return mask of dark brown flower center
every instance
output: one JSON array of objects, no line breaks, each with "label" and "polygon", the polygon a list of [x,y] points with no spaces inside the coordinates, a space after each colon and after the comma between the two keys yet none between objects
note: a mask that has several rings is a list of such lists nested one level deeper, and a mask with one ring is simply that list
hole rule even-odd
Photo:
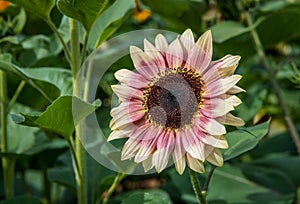
[{"label": "dark brown flower center", "polygon": [[201,97],[203,90],[203,82],[199,74],[187,69],[178,68],[165,73],[153,81],[151,85],[145,90],[144,95],[144,106],[147,112],[147,116],[154,124],[162,125],[167,128],[174,129],[178,129],[192,123],[193,116],[198,109],[198,105],[201,103],[202,97]]}]

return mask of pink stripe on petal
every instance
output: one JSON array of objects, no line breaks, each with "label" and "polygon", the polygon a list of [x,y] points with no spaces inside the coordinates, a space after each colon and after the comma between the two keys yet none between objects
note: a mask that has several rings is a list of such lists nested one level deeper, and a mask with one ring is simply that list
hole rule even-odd
[{"label": "pink stripe on petal", "polygon": [[176,38],[169,46],[166,52],[166,57],[169,69],[170,68],[178,68],[182,66],[184,61],[183,51],[182,47],[178,38]]},{"label": "pink stripe on petal", "polygon": [[168,163],[171,152],[173,152],[174,146],[174,137],[172,134],[164,133],[159,136],[157,143],[157,150],[154,152],[152,161],[158,173],[159,173],[164,169],[165,169]]},{"label": "pink stripe on petal", "polygon": [[182,137],[182,141],[184,148],[189,154],[195,158],[200,159],[198,160],[204,161],[205,157],[204,156],[204,147],[203,143],[199,140],[197,136],[192,129],[193,128],[186,128],[188,129],[184,130],[184,136]]},{"label": "pink stripe on petal", "polygon": [[150,80],[155,77],[160,73],[159,67],[156,65],[154,60],[152,59],[145,53],[139,48],[134,46],[130,46],[130,55],[133,62],[134,66],[139,73],[143,75],[146,79]]},{"label": "pink stripe on petal", "polygon": [[161,54],[157,49],[157,48],[152,45],[148,40],[144,39],[144,49],[146,54],[148,55],[150,60],[154,62],[161,72],[165,71],[167,68],[166,63],[164,58]]},{"label": "pink stripe on petal", "polygon": [[165,55],[165,51],[166,52],[168,47],[168,43],[166,39],[163,35],[159,34],[158,34],[155,39],[155,45],[158,50],[163,54],[161,55]]},{"label": "pink stripe on petal", "polygon": [[194,45],[189,54],[187,61],[187,65],[189,68],[197,70],[200,74],[200,75],[204,75],[202,74],[205,73],[208,66],[211,62],[212,56],[212,38],[211,31],[207,31],[202,35]]},{"label": "pink stripe on petal", "polygon": [[111,87],[114,92],[119,98],[119,100],[123,102],[126,101],[130,101],[136,99],[141,99],[145,96],[142,95],[144,94],[143,91],[135,89],[135,88],[130,87],[123,85],[112,85]]},{"label": "pink stripe on petal", "polygon": [[188,55],[188,54],[191,50],[193,46],[195,43],[194,36],[191,30],[192,29],[188,29],[186,30],[185,30],[183,34],[179,37],[179,39],[183,46],[184,54],[184,59],[187,59]]},{"label": "pink stripe on petal", "polygon": [[177,134],[173,133],[174,135],[174,152],[172,154],[173,160],[175,164],[176,169],[180,175],[181,174],[185,171],[184,170],[186,165],[185,156],[186,151],[185,151],[181,141],[181,137],[182,137],[186,136],[181,133],[179,131]]},{"label": "pink stripe on petal", "polygon": [[194,170],[195,171],[200,173],[204,173],[205,171],[203,163],[198,160],[199,159],[194,158],[189,154],[187,153],[186,155],[187,163],[190,169]]},{"label": "pink stripe on petal", "polygon": [[123,102],[117,107],[116,107],[111,110],[111,116],[115,119],[122,117],[127,114],[129,114],[133,112],[140,111],[144,110],[143,103],[143,102],[139,100],[136,100],[132,102]]},{"label": "pink stripe on petal", "polygon": [[120,69],[122,70],[119,70],[114,74],[117,80],[123,84],[124,84],[131,87],[138,89],[144,88],[148,87],[148,80],[144,78],[141,74],[135,73],[129,70],[125,69]]},{"label": "pink stripe on petal", "polygon": [[157,143],[157,139],[160,135],[162,132],[162,128],[154,128],[152,129],[154,130],[145,134],[149,134],[153,135],[152,139],[148,140],[142,140],[141,143],[141,147],[137,153],[136,152],[135,160],[133,160],[137,163],[141,162],[145,160],[153,153],[156,148]]},{"label": "pink stripe on petal", "polygon": [[215,81],[214,82],[207,85],[206,84],[206,89],[204,92],[202,96],[205,98],[212,98],[220,95],[225,93],[237,83],[242,77],[239,75],[233,75],[233,76]]},{"label": "pink stripe on petal", "polygon": [[208,69],[207,70],[207,71],[203,73],[202,78],[205,84],[207,85],[217,80],[221,79],[221,75],[219,74],[218,70],[212,67]]},{"label": "pink stripe on petal", "polygon": [[133,140],[130,138],[129,138],[124,145],[122,151],[121,156],[121,160],[123,160],[130,159],[134,157],[136,152],[138,151],[141,145],[137,140]]},{"label": "pink stripe on petal", "polygon": [[119,129],[125,126],[129,126],[128,125],[140,120],[144,118],[145,114],[145,111],[143,110],[141,111],[131,112],[127,114],[124,114],[123,117],[120,117],[116,119],[112,119],[113,122],[110,123],[111,127],[110,127],[112,130]]},{"label": "pink stripe on petal", "polygon": [[212,135],[222,135],[226,133],[226,129],[225,129],[224,125],[221,124],[214,119],[210,118],[206,118],[208,117],[202,115],[200,118],[195,118],[194,121],[194,125],[198,127],[204,132],[208,133]]},{"label": "pink stripe on petal", "polygon": [[224,100],[219,98],[212,98],[210,99],[204,100],[204,101],[200,108],[201,113],[207,117],[212,118],[220,117],[220,116],[224,115],[233,110],[234,110],[234,107]]}]

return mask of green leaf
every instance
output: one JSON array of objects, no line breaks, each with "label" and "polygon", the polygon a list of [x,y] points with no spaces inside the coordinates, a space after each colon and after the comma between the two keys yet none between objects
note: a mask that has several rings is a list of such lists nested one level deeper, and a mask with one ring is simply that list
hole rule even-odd
[{"label": "green leaf", "polygon": [[30,74],[25,71],[17,66],[11,63],[11,55],[9,54],[4,54],[0,55],[0,69],[1,69],[11,74],[13,74],[24,80],[34,88],[40,92],[47,100],[51,101],[58,97],[60,94],[60,92],[58,88],[48,82],[36,79],[30,76]]},{"label": "green leaf", "polygon": [[0,204],[21,204],[19,203],[26,204],[43,204],[43,202],[38,198],[33,196],[27,195],[21,195],[23,196],[18,196],[7,200],[1,201],[0,200]]},{"label": "green leaf", "polygon": [[29,77],[47,82],[48,82],[55,85],[60,88],[61,95],[71,95],[72,93],[72,80],[71,71],[67,69],[62,68],[50,67],[43,67],[39,68],[25,68],[21,70],[23,70],[31,76]]},{"label": "green leaf", "polygon": [[26,23],[27,18],[25,10],[22,8],[21,7],[20,13],[16,16],[14,18],[12,22],[14,25],[14,33],[18,34],[19,33],[22,31]]},{"label": "green leaf", "polygon": [[269,128],[270,120],[268,121],[255,126],[249,127],[248,127],[231,132],[226,135],[226,139],[227,139],[229,145],[229,149],[223,151],[224,161],[229,160],[242,154],[254,148],[258,143],[268,132]]},{"label": "green leaf", "polygon": [[104,11],[104,12],[96,22],[92,29],[91,30],[89,38],[89,43],[90,47],[98,47],[100,44],[111,36],[111,34],[115,32],[126,18],[126,14],[132,9],[134,8],[135,4],[134,5],[134,0],[126,0],[128,1],[120,0],[116,0],[108,9]]},{"label": "green leaf", "polygon": [[22,7],[23,7],[30,12],[36,15],[45,20],[49,20],[51,11],[53,8],[55,4],[55,0],[29,0],[31,1],[25,0],[10,0],[10,2],[14,3]]},{"label": "green leaf", "polygon": [[86,30],[88,32],[101,14],[104,10],[108,2],[108,0],[58,0],[57,4],[60,11],[65,15],[80,21]]},{"label": "green leaf", "polygon": [[252,29],[256,28],[263,20],[263,18],[260,18],[254,25],[250,27],[246,27],[242,24],[238,22],[232,21],[224,21],[213,26],[211,28],[213,35],[213,40],[218,43],[222,43],[230,39],[245,33],[250,31]]},{"label": "green leaf", "polygon": [[269,189],[259,185],[249,180],[242,174],[241,170],[235,167],[226,164],[221,168],[217,168],[214,173],[210,183],[210,187],[206,198],[210,201],[224,200],[227,204],[242,203],[261,203],[270,204],[279,203],[277,204],[291,203],[294,194],[282,195]]},{"label": "green leaf", "polygon": [[136,192],[131,193],[128,197],[123,200],[121,204],[133,204],[131,203],[140,204],[171,204],[172,202],[169,196],[165,191],[156,189],[157,190],[134,191]]},{"label": "green leaf", "polygon": [[49,131],[54,132],[67,138],[72,135],[76,125],[83,119],[90,114],[97,108],[100,106],[100,101],[98,100],[93,104],[87,103],[76,97],[68,96],[61,96],[54,101],[44,112],[38,115],[29,114],[13,115],[12,117],[15,122],[19,124],[30,126],[40,127],[41,128]]}]

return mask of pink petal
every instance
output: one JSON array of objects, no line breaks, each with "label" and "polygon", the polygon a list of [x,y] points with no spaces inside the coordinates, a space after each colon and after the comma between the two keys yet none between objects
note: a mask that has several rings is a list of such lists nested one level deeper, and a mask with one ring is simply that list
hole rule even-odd
[{"label": "pink petal", "polygon": [[143,75],[146,79],[150,80],[157,76],[160,72],[159,68],[156,64],[154,60],[151,58],[139,48],[134,46],[130,46],[130,55],[133,62],[134,66],[139,73]]},{"label": "pink petal", "polygon": [[191,127],[189,128],[187,128],[184,130],[183,131],[182,142],[183,145],[185,150],[193,157],[198,159],[202,161],[204,161],[205,157],[204,156],[204,145],[198,138],[195,134]]},{"label": "pink petal", "polygon": [[239,75],[235,75],[228,77],[229,78],[220,79],[209,84],[206,84],[206,89],[204,92],[202,96],[205,98],[212,98],[220,95],[225,93],[235,85],[242,77]]},{"label": "pink petal", "polygon": [[139,142],[139,141],[129,138],[124,145],[122,151],[121,156],[121,160],[131,159],[131,158],[135,156],[135,154],[139,149],[141,145]]},{"label": "pink petal", "polygon": [[128,86],[122,85],[112,85],[111,87],[114,92],[119,98],[120,101],[130,101],[136,99],[141,99],[145,96],[142,95],[144,94],[143,91],[139,90],[136,89]]},{"label": "pink petal", "polygon": [[192,29],[188,29],[186,30],[185,30],[183,34],[179,37],[179,39],[183,46],[184,54],[184,59],[187,59],[188,55],[188,54],[191,50],[193,46],[195,43],[194,36],[191,30]]},{"label": "pink petal", "polygon": [[168,163],[171,152],[173,152],[174,146],[174,136],[172,133],[173,131],[169,132],[166,132],[160,135],[157,142],[157,150],[154,152],[152,161],[158,173],[159,173],[164,169],[165,169]]},{"label": "pink petal", "polygon": [[117,80],[122,83],[130,87],[132,87],[138,89],[149,87],[148,86],[149,81],[145,79],[142,75],[138,74],[126,69],[122,69],[120,70],[119,70],[114,74]]},{"label": "pink petal", "polygon": [[187,60],[187,64],[189,68],[196,70],[202,75],[204,74],[206,70],[211,61],[212,55],[212,38],[211,31],[207,31],[202,35],[194,45],[190,52]]},{"label": "pink petal", "polygon": [[155,39],[155,45],[158,50],[164,55],[168,48],[168,43],[166,39],[163,35],[159,34],[158,34]]},{"label": "pink petal", "polygon": [[212,68],[214,68],[218,69],[219,72],[221,77],[224,78],[232,75],[237,67],[240,59],[241,57],[237,55],[235,55],[237,56],[227,55],[217,61],[213,61],[210,66]]},{"label": "pink petal", "polygon": [[183,65],[184,59],[182,47],[178,38],[176,38],[169,46],[166,52],[166,58],[168,63],[168,67],[171,68],[179,68]]},{"label": "pink petal", "polygon": [[204,100],[204,101],[200,108],[201,113],[207,117],[211,118],[215,118],[226,114],[231,111],[235,109],[234,108],[231,104],[224,100],[219,98],[212,98],[210,99]]},{"label": "pink petal", "polygon": [[150,60],[154,62],[161,72],[165,71],[167,69],[165,60],[163,56],[161,54],[159,50],[151,44],[148,40],[144,39],[144,48],[145,52],[149,57]]},{"label": "pink petal", "polygon": [[194,121],[194,125],[198,127],[201,130],[206,133],[213,135],[222,135],[226,133],[226,129],[225,129],[224,125],[221,124],[214,119],[212,118],[208,118],[205,116],[201,115],[199,118],[195,118]]},{"label": "pink petal", "polygon": [[112,109],[111,111],[111,115],[116,121],[116,119],[124,116],[125,115],[130,114],[130,113],[139,111],[144,110],[143,103],[143,102],[139,100],[134,100],[136,101],[128,102],[122,102],[119,106]]},{"label": "pink petal", "polygon": [[186,165],[185,156],[185,151],[181,142],[181,137],[185,136],[178,133],[179,134],[176,134],[174,141],[174,152],[172,154],[173,160],[175,164],[175,167],[177,171],[179,174],[183,174]]}]

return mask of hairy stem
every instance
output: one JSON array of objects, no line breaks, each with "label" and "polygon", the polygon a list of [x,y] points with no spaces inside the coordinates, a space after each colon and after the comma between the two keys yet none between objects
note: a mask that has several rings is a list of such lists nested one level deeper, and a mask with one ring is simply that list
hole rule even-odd
[{"label": "hairy stem", "polygon": [[[300,154],[300,142],[299,135],[291,118],[286,104],[281,92],[273,70],[269,63],[259,36],[255,28],[254,28],[252,29],[251,30],[251,34],[253,39],[259,56],[263,64],[265,69],[269,76],[269,79],[271,83],[273,89],[278,99],[279,103],[280,106],[283,112],[285,121],[288,129],[289,129],[291,136],[297,149],[299,156]],[[247,22],[250,27],[253,26],[252,16],[248,13],[250,12],[245,12],[245,17]]]},{"label": "hairy stem", "polygon": [[192,186],[196,196],[197,200],[199,204],[206,204],[206,202],[205,198],[202,193],[200,184],[198,179],[197,176],[196,172],[190,169],[189,168],[190,177]]}]

